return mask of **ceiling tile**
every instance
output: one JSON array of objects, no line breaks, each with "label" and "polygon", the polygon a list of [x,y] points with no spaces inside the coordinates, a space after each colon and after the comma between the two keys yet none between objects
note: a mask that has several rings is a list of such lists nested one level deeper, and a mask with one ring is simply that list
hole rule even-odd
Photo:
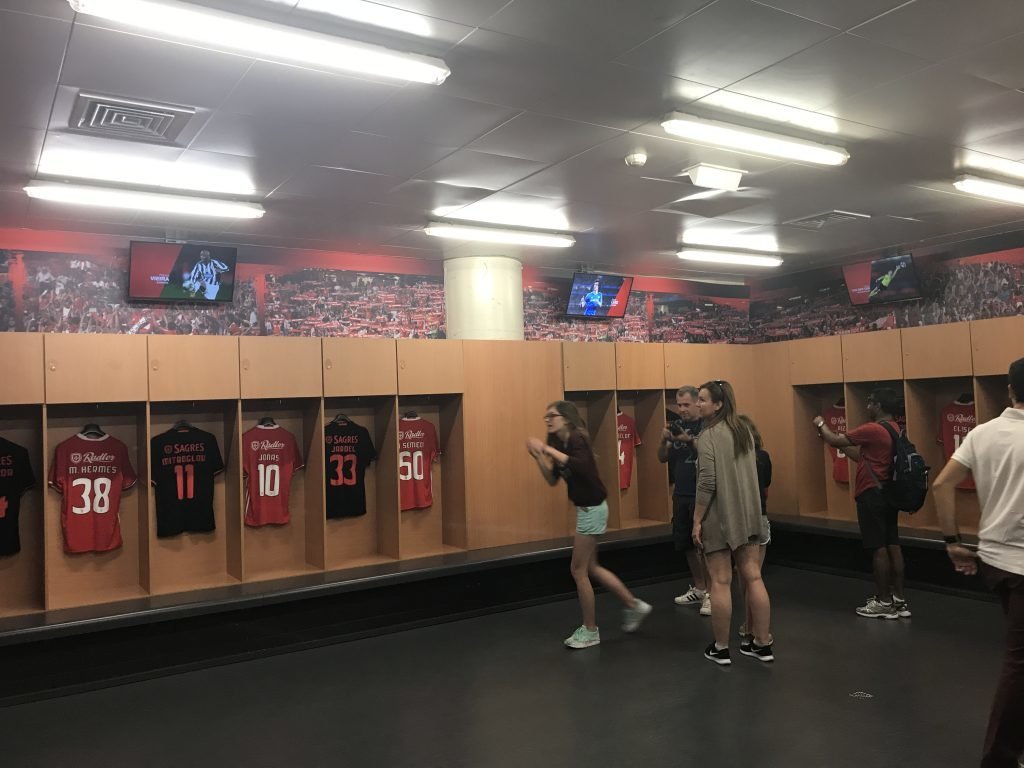
[{"label": "ceiling tile", "polygon": [[321,124],[336,129],[341,129],[352,125],[399,92],[400,86],[373,82],[265,62],[255,62],[223,103],[222,108],[227,112]]},{"label": "ceiling tile", "polygon": [[1024,159],[1024,128],[966,143],[967,148],[1002,158],[1017,161]]},{"label": "ceiling tile", "polygon": [[1024,127],[1024,94],[961,73],[942,65],[937,65],[849,98],[842,98],[823,110],[840,118],[924,137],[937,139],[963,146],[971,146],[980,139]]},{"label": "ceiling tile", "polygon": [[417,178],[462,187],[471,187],[498,190],[523,178],[545,167],[548,163],[538,162],[468,150],[460,150],[442,160],[438,163],[417,174]]},{"label": "ceiling tile", "polygon": [[714,86],[724,87],[836,34],[835,29],[760,5],[750,0],[720,0],[620,58],[622,63]]},{"label": "ceiling tile", "polygon": [[144,100],[167,101],[178,105],[218,108],[252,63],[250,59],[87,25],[79,21],[75,26],[62,72],[61,84],[89,91]]},{"label": "ceiling tile", "polygon": [[575,48],[595,57],[609,60],[679,22],[695,11],[709,4],[712,0],[649,0],[639,3],[634,0],[517,0],[506,6],[483,25],[488,29],[561,47]]},{"label": "ceiling tile", "polygon": [[926,60],[867,40],[849,35],[840,35],[794,55],[731,86],[729,90],[768,100],[812,110],[828,105],[839,99],[896,79],[929,65]]},{"label": "ceiling tile", "polygon": [[982,79],[1013,89],[1024,88],[1024,33],[1006,39],[949,61],[946,65],[962,70]]},{"label": "ceiling tile", "polygon": [[213,171],[217,171],[243,175],[251,179],[255,190],[255,197],[262,197],[271,193],[294,173],[294,169],[291,165],[275,162],[273,158],[257,159],[241,156],[190,150],[185,150],[177,160],[178,164],[192,165]]},{"label": "ceiling tile", "polygon": [[68,21],[72,20],[75,14],[68,3],[57,0],[48,0],[44,3],[40,0],[0,0],[0,11],[7,10]]},{"label": "ceiling tile", "polygon": [[449,154],[455,151],[456,147],[444,147],[402,140],[366,133],[352,131],[336,135],[330,154],[330,164],[355,170],[394,176],[410,177],[436,163]]},{"label": "ceiling tile", "polygon": [[378,4],[404,9],[427,16],[443,19],[470,26],[478,26],[485,22],[490,16],[502,8],[510,0],[383,0]]},{"label": "ceiling tile", "polygon": [[848,0],[756,0],[761,4],[794,14],[804,18],[844,30],[873,18],[907,2],[907,0],[857,0],[853,3]]},{"label": "ceiling tile", "polygon": [[418,141],[445,147],[462,146],[505,122],[515,114],[515,110],[447,96],[430,87],[407,86],[401,92],[370,115],[359,122],[356,128],[361,131],[405,140]]},{"label": "ceiling tile", "polygon": [[374,198],[375,202],[406,209],[422,211],[425,219],[429,213],[435,209],[466,205],[492,195],[492,191],[487,189],[459,187],[422,180],[413,179],[403,183]]},{"label": "ceiling tile", "polygon": [[558,119],[532,113],[523,113],[468,145],[469,149],[505,156],[550,163],[560,161],[618,135],[619,131],[595,125]]},{"label": "ceiling tile", "polygon": [[573,70],[573,78],[535,103],[533,107],[536,111],[583,122],[629,130],[651,119],[684,106],[715,91],[713,87],[670,76],[652,73],[618,64],[607,64]]},{"label": "ceiling tile", "polygon": [[319,205],[327,207],[349,201],[371,200],[396,186],[401,180],[395,177],[316,166],[308,166],[291,177],[275,192],[271,200],[286,197],[298,197],[313,200]]},{"label": "ceiling tile", "polygon": [[965,53],[1013,34],[1024,32],[1024,3],[1001,0],[917,0],[854,29],[854,34],[932,60],[942,60],[958,54]]},{"label": "ceiling tile", "polygon": [[0,45],[0,71],[5,73],[0,79],[0,101],[4,106],[0,114],[0,124],[25,128],[44,129],[48,121],[65,48],[71,28],[68,22],[7,11],[0,11],[0,26],[3,41]]},{"label": "ceiling tile", "polygon": [[45,137],[45,131],[5,126],[0,122],[0,169],[18,174],[27,176],[33,174],[36,168]]}]

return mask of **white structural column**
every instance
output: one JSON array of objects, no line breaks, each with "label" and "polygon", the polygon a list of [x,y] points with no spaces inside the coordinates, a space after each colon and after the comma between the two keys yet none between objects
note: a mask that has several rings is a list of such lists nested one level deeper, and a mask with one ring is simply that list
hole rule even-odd
[{"label": "white structural column", "polygon": [[501,255],[474,255],[451,258],[444,260],[444,275],[448,339],[520,340],[524,337],[523,312],[522,265],[517,259]]}]

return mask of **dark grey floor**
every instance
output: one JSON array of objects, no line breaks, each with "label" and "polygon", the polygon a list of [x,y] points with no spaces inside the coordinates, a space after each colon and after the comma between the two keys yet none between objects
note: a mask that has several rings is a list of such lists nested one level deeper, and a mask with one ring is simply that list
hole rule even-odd
[{"label": "dark grey floor", "polygon": [[575,603],[561,602],[0,710],[0,753],[3,765],[88,768],[242,766],[339,766],[454,767],[639,766],[883,768],[890,766],[975,766],[1001,653],[1002,619],[996,604],[926,593],[909,593],[914,619],[900,622],[859,619],[852,610],[868,591],[867,582],[774,567],[766,575],[774,599],[777,663],[768,666],[737,655],[731,669],[718,669],[700,655],[710,633],[709,620],[671,604],[680,584],[657,584],[637,591],[657,608],[637,636],[624,636],[618,629],[619,611],[607,595],[599,599],[604,644],[594,649],[569,652],[560,643],[578,623]]}]

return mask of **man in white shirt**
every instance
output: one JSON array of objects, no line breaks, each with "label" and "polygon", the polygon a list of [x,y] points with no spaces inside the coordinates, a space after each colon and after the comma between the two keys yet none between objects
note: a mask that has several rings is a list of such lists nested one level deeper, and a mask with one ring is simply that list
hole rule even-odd
[{"label": "man in white shirt", "polygon": [[[967,435],[935,482],[933,492],[949,556],[958,572],[970,575],[979,573],[999,596],[1009,624],[1002,672],[990,715],[981,768],[1016,768],[1024,750],[1024,357],[1010,365],[1008,394],[1012,405],[997,418],[979,425]],[[961,545],[956,520],[955,487],[969,475],[973,476],[981,507],[978,553]]]}]

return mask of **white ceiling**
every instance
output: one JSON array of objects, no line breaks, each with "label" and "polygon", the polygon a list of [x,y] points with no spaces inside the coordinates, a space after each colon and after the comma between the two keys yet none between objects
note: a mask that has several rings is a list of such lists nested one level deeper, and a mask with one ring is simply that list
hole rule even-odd
[{"label": "white ceiling", "polygon": [[[0,226],[235,243],[246,249],[305,248],[441,259],[440,243],[419,232],[432,209],[486,201],[532,203],[560,210],[581,236],[573,251],[525,251],[525,262],[551,268],[589,267],[665,276],[709,274],[686,266],[673,255],[684,227],[776,235],[789,271],[854,259],[889,249],[931,246],[1024,229],[1024,208],[960,195],[950,184],[962,167],[1024,158],[1024,55],[1024,4],[1016,0],[495,0],[387,0],[384,4],[423,15],[431,38],[388,34],[293,10],[294,1],[208,0],[204,3],[444,58],[453,73],[441,87],[373,82],[275,64],[131,34],[90,17],[75,17],[66,0],[0,0],[0,214]],[[118,147],[137,156],[208,164],[249,174],[268,213],[262,220],[207,223],[30,201],[20,189],[35,173],[44,145],[48,148]],[[660,127],[661,116],[677,108],[846,147],[853,157],[845,168],[821,168],[715,150],[669,139]],[[70,97],[78,90],[190,106],[199,110],[180,147],[101,140],[67,131]],[[734,93],[835,117],[834,136],[768,123],[720,107]],[[742,191],[705,200],[674,202],[697,191],[678,173],[699,161],[747,169]],[[870,214],[872,218],[810,233],[783,222],[833,208]],[[623,156],[641,147],[650,156],[646,168],[627,168]]]}]

